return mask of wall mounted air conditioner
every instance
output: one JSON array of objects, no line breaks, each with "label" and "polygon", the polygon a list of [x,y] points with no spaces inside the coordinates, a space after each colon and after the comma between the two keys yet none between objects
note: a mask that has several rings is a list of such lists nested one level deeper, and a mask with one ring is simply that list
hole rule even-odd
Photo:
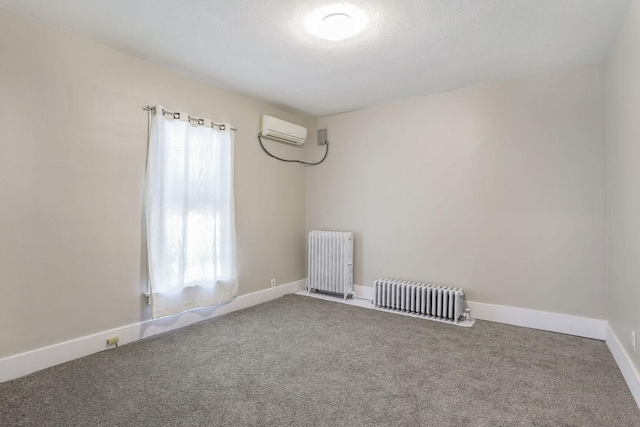
[{"label": "wall mounted air conditioner", "polygon": [[301,145],[305,142],[307,134],[307,129],[303,127],[266,115],[262,115],[260,123],[260,135],[263,137],[296,145]]}]

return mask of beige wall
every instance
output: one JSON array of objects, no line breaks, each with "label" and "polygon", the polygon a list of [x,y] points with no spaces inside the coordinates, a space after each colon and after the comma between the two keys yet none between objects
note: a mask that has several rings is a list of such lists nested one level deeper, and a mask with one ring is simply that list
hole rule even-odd
[{"label": "beige wall", "polygon": [[[256,139],[260,114],[271,114],[306,126],[307,117],[286,113],[247,97],[221,90],[73,35],[63,33],[0,10],[0,268],[0,358],[17,353],[148,319],[149,310],[143,297],[141,225],[142,188],[146,155],[147,115],[142,106],[155,104],[236,125],[236,208],[241,295],[270,287],[271,277],[281,284],[305,278],[305,168],[278,162],[263,154]],[[301,148],[274,143],[272,148],[282,155],[301,156]]]},{"label": "beige wall", "polygon": [[607,147],[608,173],[608,319],[613,330],[631,356],[636,368],[640,369],[640,352],[634,353],[631,344],[631,331],[635,330],[640,335],[640,115],[640,44],[640,2],[633,0],[631,4],[625,23],[619,34],[607,64],[607,115],[608,143]]},{"label": "beige wall", "polygon": [[[156,104],[231,123],[240,129],[236,136],[236,207],[241,294],[268,288],[271,277],[283,284],[305,278],[305,229],[339,229],[356,231],[356,284],[368,284],[381,275],[464,287],[474,301],[601,318],[605,316],[605,179],[604,68],[601,64],[435,95],[314,120],[194,80],[73,35],[63,33],[0,10],[0,231],[0,358],[17,353],[148,319],[149,311],[141,292],[145,289],[141,223],[142,192],[146,146],[147,115],[141,107]],[[331,151],[325,164],[310,168],[278,162],[265,156],[256,142],[259,114],[271,114],[309,127],[312,136],[305,153],[311,161],[320,158],[324,148],[315,146],[315,127],[328,128]],[[625,200],[632,204],[632,173],[629,132],[638,131],[629,115],[638,99],[610,86],[609,97],[620,104],[610,116],[623,124],[610,129],[610,137],[620,135],[621,144],[611,144],[612,180],[621,180],[620,195],[612,190],[612,215],[627,216]],[[624,34],[610,67],[610,83],[632,78]],[[627,290],[610,276],[610,302],[625,304]],[[300,157],[302,148],[266,142],[277,155]],[[621,282],[636,278],[628,251]],[[632,318],[613,314],[616,326],[626,328]],[[629,249],[612,239],[612,251]],[[620,228],[621,241],[632,230]]]},{"label": "beige wall", "polygon": [[[448,92],[321,118],[317,126],[327,128],[331,150],[327,162],[307,170],[307,229],[350,230],[356,232],[355,283],[369,285],[378,277],[397,278],[463,287],[473,301],[598,318],[605,317],[605,170],[604,65],[598,64],[518,80]],[[322,148],[310,144],[308,158],[319,158]]]}]

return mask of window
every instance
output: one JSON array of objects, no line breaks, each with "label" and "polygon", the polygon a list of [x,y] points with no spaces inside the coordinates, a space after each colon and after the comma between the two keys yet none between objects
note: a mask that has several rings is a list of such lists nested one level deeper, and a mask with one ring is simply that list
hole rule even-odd
[{"label": "window", "polygon": [[147,188],[147,226],[151,299],[153,316],[158,317],[201,306],[211,305],[237,295],[237,282],[233,196],[233,133],[228,125],[218,126],[207,120],[191,118],[183,113],[168,113],[158,105],[153,116],[149,150]]}]

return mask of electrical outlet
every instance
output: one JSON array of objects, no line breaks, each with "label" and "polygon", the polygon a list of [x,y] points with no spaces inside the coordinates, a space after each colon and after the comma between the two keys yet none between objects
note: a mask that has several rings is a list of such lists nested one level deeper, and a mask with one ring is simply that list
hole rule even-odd
[{"label": "electrical outlet", "polygon": [[636,350],[636,335],[635,331],[632,331],[632,346],[634,353]]},{"label": "electrical outlet", "polygon": [[271,279],[271,288],[277,287],[276,286],[276,281],[275,279]]}]

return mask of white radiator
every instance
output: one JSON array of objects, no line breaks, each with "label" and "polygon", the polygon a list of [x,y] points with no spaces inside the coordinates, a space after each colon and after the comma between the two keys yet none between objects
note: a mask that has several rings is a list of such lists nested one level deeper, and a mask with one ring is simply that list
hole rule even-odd
[{"label": "white radiator", "polygon": [[385,279],[379,279],[374,282],[374,303],[375,307],[427,316],[456,323],[465,311],[463,289],[397,280]]},{"label": "white radiator", "polygon": [[353,295],[353,252],[354,234],[350,232],[316,231],[310,231],[308,242],[308,291],[314,290],[334,294],[338,294],[346,298]]}]

